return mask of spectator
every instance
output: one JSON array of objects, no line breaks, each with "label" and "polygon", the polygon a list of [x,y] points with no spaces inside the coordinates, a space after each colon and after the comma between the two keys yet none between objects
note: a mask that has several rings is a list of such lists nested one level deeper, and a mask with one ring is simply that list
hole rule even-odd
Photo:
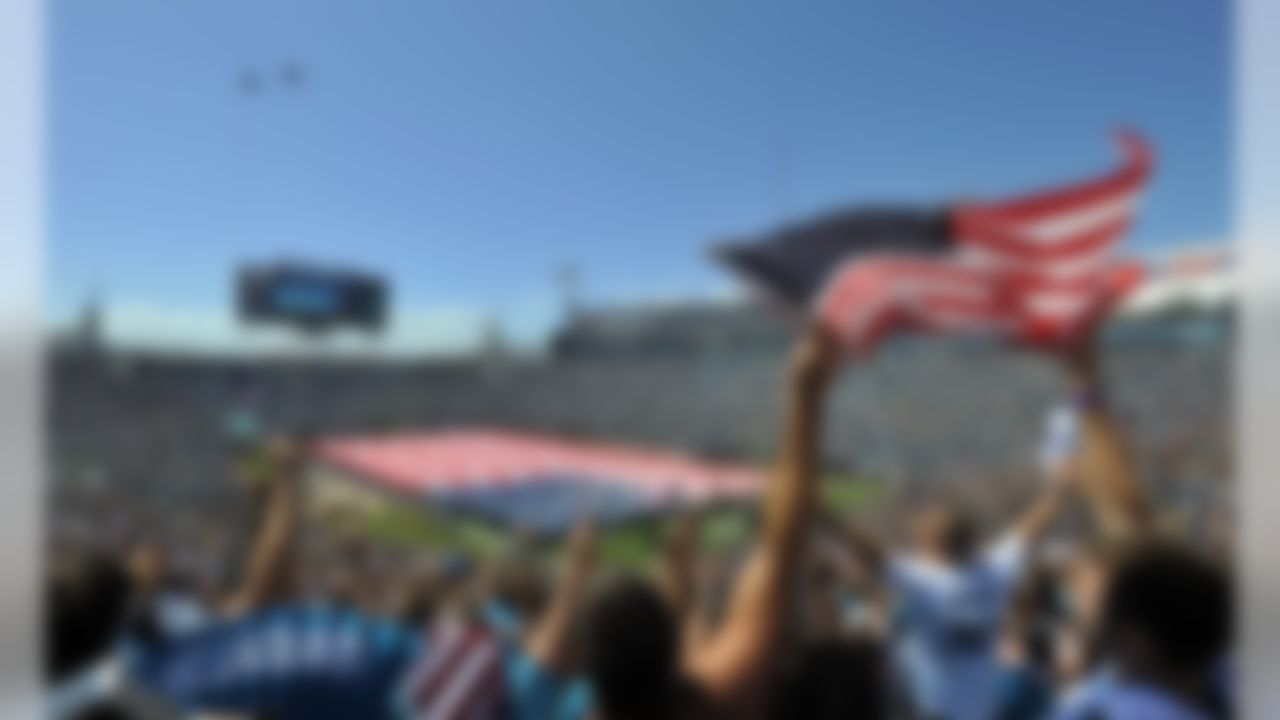
[{"label": "spectator", "polygon": [[980,549],[971,519],[954,505],[935,503],[916,513],[914,527],[914,546],[911,552],[886,553],[877,540],[855,526],[848,535],[867,569],[888,587],[896,605],[895,661],[904,675],[914,712],[929,720],[987,720],[997,713],[1003,677],[997,653],[999,634],[1010,599],[1031,547],[1062,509],[1069,484],[1067,475],[1047,482],[1040,497],[995,541]]},{"label": "spectator", "polygon": [[1092,595],[1076,595],[1076,603],[1095,610],[1088,615],[1097,646],[1093,673],[1066,696],[1055,717],[1065,720],[1206,720],[1231,718],[1231,691],[1221,673],[1230,647],[1233,605],[1231,587],[1221,567],[1177,541],[1157,537],[1156,516],[1138,478],[1125,438],[1108,412],[1095,354],[1086,346],[1068,356],[1084,418],[1085,441],[1081,468],[1090,473],[1087,486],[1092,504],[1106,538],[1115,550],[1103,559],[1106,578],[1092,586]]}]

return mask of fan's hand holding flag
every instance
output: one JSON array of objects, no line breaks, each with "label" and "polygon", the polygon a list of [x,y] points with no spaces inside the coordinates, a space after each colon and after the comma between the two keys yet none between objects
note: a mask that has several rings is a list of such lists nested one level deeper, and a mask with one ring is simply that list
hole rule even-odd
[{"label": "fan's hand holding flag", "polygon": [[685,669],[698,686],[730,716],[755,717],[770,694],[795,610],[795,590],[803,567],[810,522],[815,513],[817,485],[820,468],[823,418],[826,396],[841,366],[838,349],[826,329],[815,325],[800,340],[791,360],[786,383],[787,406],[778,465],[759,502],[763,527],[749,558],[734,581],[722,623],[704,644],[686,651]]},{"label": "fan's hand holding flag", "polygon": [[1105,539],[1118,544],[1143,539],[1152,532],[1153,518],[1151,502],[1142,483],[1129,437],[1108,407],[1107,393],[1095,336],[1089,335],[1070,345],[1057,349],[1073,393],[1079,416],[1080,446],[1076,466],[1080,481]]},{"label": "fan's hand holding flag", "polygon": [[762,241],[725,249],[722,256],[729,265],[785,304],[816,316],[851,349],[867,350],[887,335],[899,330],[984,332],[1042,346],[1066,343],[1086,331],[1142,278],[1141,266],[1117,258],[1116,247],[1131,225],[1138,198],[1151,171],[1152,153],[1140,136],[1126,131],[1117,137],[1125,159],[1119,168],[1099,179],[998,202],[966,202],[947,209],[867,209],[839,215],[806,226],[789,228]]}]

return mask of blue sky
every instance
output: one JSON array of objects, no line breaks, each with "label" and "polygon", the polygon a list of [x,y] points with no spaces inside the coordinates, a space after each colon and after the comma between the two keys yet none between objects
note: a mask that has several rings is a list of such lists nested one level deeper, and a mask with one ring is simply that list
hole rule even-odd
[{"label": "blue sky", "polygon": [[[547,2],[258,0],[55,0],[50,15],[50,242],[48,296],[51,319],[66,318],[90,295],[106,296],[110,326],[124,336],[212,344],[241,342],[230,317],[231,275],[238,262],[293,254],[387,273],[400,311],[393,345],[452,350],[473,340],[481,318],[493,314],[519,339],[534,340],[556,319],[555,268],[575,264],[588,300],[616,302],[716,295],[732,283],[705,255],[715,239],[759,231],[789,218],[859,201],[934,201],[957,195],[996,195],[1095,172],[1115,160],[1108,132],[1122,122],[1142,129],[1158,148],[1161,163],[1133,242],[1138,249],[1226,239],[1229,228],[1230,22],[1225,3],[1208,0],[886,2],[612,1]],[[244,97],[235,80],[247,70],[265,78],[260,94]],[[278,76],[289,62],[306,68],[302,87],[286,88]]]}]

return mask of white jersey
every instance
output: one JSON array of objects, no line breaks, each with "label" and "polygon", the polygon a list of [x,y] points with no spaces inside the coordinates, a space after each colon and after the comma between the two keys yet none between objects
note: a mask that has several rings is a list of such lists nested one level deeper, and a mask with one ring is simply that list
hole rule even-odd
[{"label": "white jersey", "polygon": [[1006,607],[1026,556],[1025,543],[1011,535],[994,544],[976,560],[964,566],[949,566],[911,557],[894,558],[889,571],[900,613],[895,655],[916,709],[925,717],[947,720],[990,720],[998,705],[1002,675],[996,654],[997,642]]}]

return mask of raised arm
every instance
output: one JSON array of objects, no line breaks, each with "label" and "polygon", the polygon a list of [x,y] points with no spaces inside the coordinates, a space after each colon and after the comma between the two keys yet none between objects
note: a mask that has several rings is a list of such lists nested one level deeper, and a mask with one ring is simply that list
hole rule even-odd
[{"label": "raised arm", "polygon": [[1029,545],[1040,539],[1052,524],[1061,514],[1066,503],[1071,485],[1072,475],[1066,472],[1049,477],[1030,504],[1013,522],[1007,532],[1007,536],[1016,537],[1021,543]]},{"label": "raised arm", "polygon": [[1064,354],[1067,375],[1079,411],[1081,440],[1080,453],[1076,468],[1081,486],[1087,496],[1104,536],[1111,540],[1128,540],[1149,530],[1151,516],[1149,502],[1142,488],[1131,452],[1126,439],[1108,408],[1106,393],[1093,343],[1089,342]]},{"label": "raised arm", "polygon": [[265,509],[250,547],[241,583],[223,603],[223,611],[233,615],[249,611],[281,597],[287,592],[292,580],[292,565],[302,493],[300,477],[303,454],[302,446],[291,440],[281,439],[270,442],[266,450],[265,467]]},{"label": "raised arm", "polygon": [[838,350],[832,338],[816,329],[803,340],[793,359],[787,379],[787,415],[780,463],[762,498],[763,528],[757,547],[734,585],[724,623],[705,645],[692,652],[687,661],[690,672],[703,688],[724,702],[748,702],[762,686],[762,675],[779,654],[778,648],[792,610],[793,592],[802,564],[802,552],[814,506],[814,491],[820,454],[822,404],[838,360]]},{"label": "raised arm", "polygon": [[679,517],[665,538],[660,579],[665,594],[681,627],[682,644],[689,649],[693,649],[703,642],[708,635],[710,620],[707,611],[707,602],[700,582],[704,568],[700,551],[700,543],[702,526],[699,514],[694,509]]},{"label": "raised arm", "polygon": [[594,565],[596,535],[593,522],[582,518],[574,529],[569,539],[565,563],[557,580],[548,604],[525,639],[525,651],[538,665],[552,672],[562,672],[569,669],[569,653],[575,617],[587,591]]},{"label": "raised arm", "polygon": [[887,556],[888,552],[881,538],[856,518],[850,518],[838,524],[833,521],[830,526],[838,532],[833,538],[839,541],[839,548],[844,551],[840,556],[848,560],[841,563],[842,575],[854,588],[861,592],[867,593],[880,589],[888,560]]}]

